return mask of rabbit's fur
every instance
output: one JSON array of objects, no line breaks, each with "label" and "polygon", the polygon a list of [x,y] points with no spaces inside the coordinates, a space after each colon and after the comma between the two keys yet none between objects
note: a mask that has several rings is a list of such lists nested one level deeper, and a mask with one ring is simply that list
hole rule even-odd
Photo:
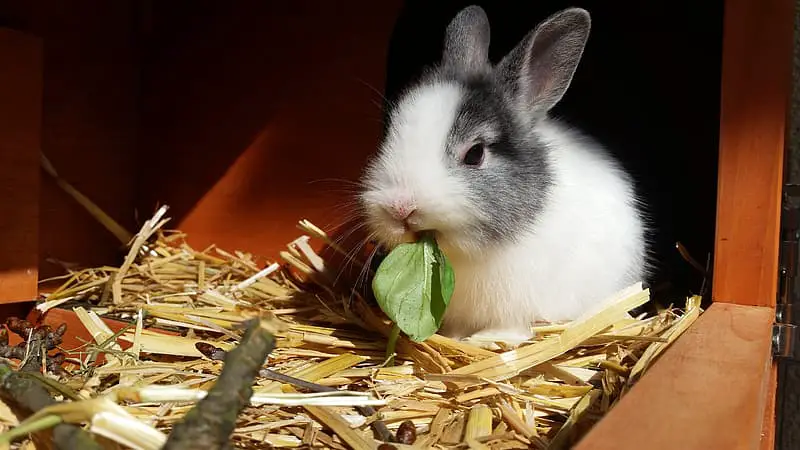
[{"label": "rabbit's fur", "polygon": [[488,61],[489,21],[483,9],[474,5],[461,11],[447,27],[441,63],[405,91],[390,112],[387,133],[376,157],[369,162],[363,177],[364,188],[360,196],[369,230],[386,249],[414,239],[416,231],[432,230],[455,271],[456,287],[440,333],[455,338],[500,340],[515,345],[531,337],[532,322],[572,320],[601,300],[646,277],[646,234],[643,211],[628,174],[594,141],[547,116],[570,85],[590,32],[590,15],[580,8],[563,9],[540,24],[495,66]]}]

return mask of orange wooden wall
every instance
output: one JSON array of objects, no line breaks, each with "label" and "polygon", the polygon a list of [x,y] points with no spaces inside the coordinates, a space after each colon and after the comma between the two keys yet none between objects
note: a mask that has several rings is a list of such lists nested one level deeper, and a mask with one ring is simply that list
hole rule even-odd
[{"label": "orange wooden wall", "polygon": [[0,147],[0,222],[0,299],[16,302],[34,299],[37,294],[36,286],[38,275],[38,238],[39,154],[41,135],[42,64],[43,60],[41,41],[33,36],[13,30],[0,28],[0,63],[12,60],[0,72]]},{"label": "orange wooden wall", "polygon": [[[223,248],[240,249],[272,257],[299,233],[294,224],[305,217],[322,226],[339,223],[348,184],[323,179],[356,179],[368,154],[374,150],[380,129],[380,101],[388,40],[401,4],[399,0],[338,2],[306,1],[297,3],[261,1],[219,2],[214,1],[84,0],[11,0],[0,5],[0,23],[42,38],[44,54],[41,148],[62,176],[132,232],[161,204],[168,203],[176,225],[190,233],[190,242],[199,248],[214,242]],[[51,258],[92,266],[120,261],[119,243],[43,173],[40,197],[39,265],[42,278],[64,272],[46,259]]]},{"label": "orange wooden wall", "polygon": [[[133,229],[136,172],[133,167],[137,142],[138,73],[135,35],[136,29],[135,0],[72,0],[68,2],[57,0],[12,0],[0,4],[0,17],[12,27],[39,37],[43,42],[44,64],[41,143],[43,151],[62,175],[124,225]],[[45,261],[50,257],[88,265],[94,265],[117,261],[119,243],[59,189],[46,175],[41,175],[39,240],[40,276],[44,277],[64,273],[61,268]]]},{"label": "orange wooden wall", "polygon": [[224,248],[244,250],[271,257],[300,234],[295,223],[305,217],[322,226],[339,223],[349,184],[321,180],[357,178],[367,155],[375,149],[380,130],[380,104],[388,42],[401,1],[360,1],[342,2],[319,1],[287,2],[199,2],[190,15],[177,3],[161,2],[154,8],[144,64],[143,137],[140,154],[148,163],[140,171],[141,209],[152,213],[157,203],[168,203],[182,230],[190,234],[190,244],[201,248],[213,242]]},{"label": "orange wooden wall", "polygon": [[[792,49],[795,2],[788,0],[726,0],[720,135],[720,153],[714,282],[714,301],[775,308],[778,290],[780,224],[786,134],[792,85]],[[759,447],[765,450],[774,448],[777,365],[774,361],[764,380],[765,402],[763,427],[764,433]]]},{"label": "orange wooden wall", "polygon": [[778,261],[785,139],[791,90],[794,2],[787,0],[728,0],[726,4],[723,65],[720,135],[720,159],[714,275],[714,300],[739,304],[775,307],[779,268]]}]

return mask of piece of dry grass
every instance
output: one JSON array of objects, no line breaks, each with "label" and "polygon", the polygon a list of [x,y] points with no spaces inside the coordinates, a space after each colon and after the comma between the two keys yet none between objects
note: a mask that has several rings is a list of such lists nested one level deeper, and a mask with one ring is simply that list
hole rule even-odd
[{"label": "piece of dry grass", "polygon": [[[417,427],[417,442],[407,448],[545,448],[554,443],[557,448],[573,438],[583,417],[600,418],[650,365],[700,314],[699,297],[688,298],[686,310],[671,308],[653,317],[632,319],[627,312],[649,300],[649,292],[637,284],[605,301],[597,310],[571,323],[536,326],[537,338],[513,351],[491,351],[436,335],[422,344],[400,339],[396,367],[384,367],[384,348],[391,325],[376,306],[367,304],[359,294],[330,283],[328,262],[313,249],[312,243],[334,244],[332,239],[306,219],[298,224],[306,234],[288,244],[281,261],[258,265],[253,255],[214,248],[192,249],[183,233],[164,229],[166,208],[162,208],[129,242],[129,252],[120,267],[93,268],[72,272],[61,286],[44,295],[39,310],[60,307],[74,310],[94,340],[72,356],[82,363],[70,366],[61,381],[81,392],[90,401],[114,399],[126,415],[112,418],[113,408],[93,420],[92,429],[114,439],[113,423],[133,417],[158,433],[167,433],[212,384],[223,365],[215,353],[233,348],[241,335],[241,322],[270,311],[275,319],[276,348],[265,363],[270,370],[307,382],[362,394],[363,403],[375,403],[375,414],[366,416],[345,401],[324,407],[323,396],[285,396],[307,389],[260,377],[254,387],[254,401],[242,414],[233,437],[244,448],[267,442],[275,448],[378,448],[369,426],[379,420],[394,431],[407,419]],[[115,335],[102,320],[115,319],[131,323],[129,328]],[[151,392],[150,397],[133,399],[130,392]],[[136,437],[119,432],[127,445]],[[94,363],[101,352],[106,357],[102,366]],[[158,333],[158,326],[179,336]]]}]

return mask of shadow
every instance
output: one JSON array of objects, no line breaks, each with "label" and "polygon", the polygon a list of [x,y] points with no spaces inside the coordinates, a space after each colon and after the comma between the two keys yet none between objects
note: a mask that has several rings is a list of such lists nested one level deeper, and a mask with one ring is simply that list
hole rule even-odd
[{"label": "shadow", "polygon": [[[141,221],[159,204],[170,204],[170,216],[200,247],[212,243],[229,248],[245,248],[257,254],[274,255],[297,236],[296,222],[305,217],[321,227],[342,221],[340,204],[347,202],[348,181],[357,179],[368,155],[374,151],[380,131],[385,46],[400,2],[375,3],[367,0],[343,3],[316,1],[296,3],[265,1],[222,2],[206,1],[155,2],[144,54],[142,96],[142,134],[138,207]],[[317,184],[323,180],[341,180],[337,183]]]},{"label": "shadow", "polygon": [[[140,163],[139,198],[137,202],[143,215],[150,214],[158,204],[169,204],[171,217],[178,223],[186,215],[252,143],[270,120],[285,90],[255,89],[268,83],[269,57],[254,60],[253,55],[241,55],[245,51],[263,47],[281,30],[270,27],[265,35],[255,37],[251,26],[246,26],[248,15],[243,14],[230,2],[194,2],[154,2],[149,29],[142,54],[141,115],[141,152],[146,156]],[[260,11],[253,11],[249,17],[263,16],[271,3],[264,1]],[[240,42],[249,42],[249,46],[243,47]]]},{"label": "shadow", "polygon": [[[32,188],[17,185],[12,196],[29,207],[38,207],[38,228],[25,223],[27,214],[20,211],[14,221],[34,235],[33,247],[26,252],[33,255],[32,269],[38,265],[40,279],[64,273],[62,265],[49,261],[55,259],[92,266],[114,263],[120,260],[120,243],[40,169],[38,150],[42,150],[61,176],[129,230],[134,228],[134,189],[137,134],[137,96],[138,70],[136,32],[132,13],[141,1],[127,0],[112,2],[93,0],[67,3],[54,0],[0,2],[0,24],[40,39],[42,67],[23,78],[32,83],[41,78],[41,99],[4,79],[3,85],[26,97],[24,104],[13,104],[8,95],[2,95],[4,107],[11,108],[13,121],[3,118],[2,122],[21,131],[20,119],[26,116],[33,105],[41,108],[41,117],[35,119],[37,138],[25,140],[32,144],[26,156],[32,164],[24,170],[20,167],[15,172],[39,186]],[[7,66],[15,69],[2,72],[7,75],[26,67],[28,61],[17,57],[2,60]],[[2,132],[2,142],[11,142],[16,139]],[[4,167],[14,167],[4,161]]]},{"label": "shadow", "polygon": [[[303,217],[326,229],[341,222],[350,187],[346,181],[356,179],[379,136],[386,44],[401,1],[372,2],[365,0],[342,3],[318,1],[290,2],[248,0],[229,2],[202,0],[100,2],[92,0],[68,7],[52,0],[39,0],[0,6],[0,22],[29,31],[44,38],[46,59],[43,148],[62,176],[133,233],[162,204],[170,205],[171,226],[188,232],[193,246],[212,244],[273,256],[299,234],[294,225]],[[45,276],[61,274],[65,265],[93,266],[118,263],[125,254],[119,243],[51,180],[43,176],[39,272]]]}]

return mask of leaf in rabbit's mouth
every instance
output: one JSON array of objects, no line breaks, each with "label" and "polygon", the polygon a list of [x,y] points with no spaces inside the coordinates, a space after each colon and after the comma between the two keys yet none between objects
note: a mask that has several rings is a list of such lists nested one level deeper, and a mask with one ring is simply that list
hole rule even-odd
[{"label": "leaf in rabbit's mouth", "polygon": [[427,230],[419,230],[413,232],[415,242],[419,242],[425,239],[429,239],[433,241],[436,246],[436,237],[437,231],[429,229]]},{"label": "leaf in rabbit's mouth", "polygon": [[372,284],[373,292],[380,307],[399,329],[414,341],[421,342],[437,332],[441,325],[444,314],[454,290],[455,280],[454,271],[446,257],[437,244],[434,230],[425,230],[417,233],[418,239],[414,242],[401,244],[394,248],[381,263],[376,272]]}]

